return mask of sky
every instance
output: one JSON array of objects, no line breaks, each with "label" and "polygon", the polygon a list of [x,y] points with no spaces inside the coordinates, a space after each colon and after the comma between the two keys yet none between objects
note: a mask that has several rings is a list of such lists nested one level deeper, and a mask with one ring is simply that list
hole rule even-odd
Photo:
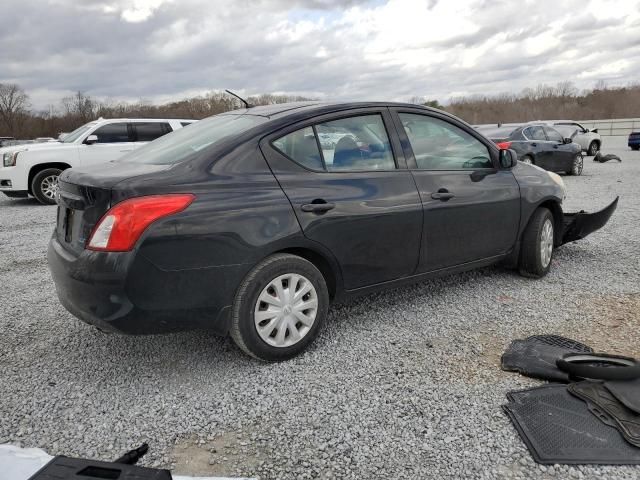
[{"label": "sky", "polygon": [[59,104],[61,98],[79,90],[99,99],[161,103],[228,88],[244,95],[266,93],[300,95],[326,100],[407,100],[416,95],[445,102],[452,97],[520,92],[525,87],[571,81],[579,88],[592,88],[599,79],[613,86],[640,81],[640,0],[342,0],[3,0],[0,40],[0,83],[17,83],[27,91],[35,110]]}]

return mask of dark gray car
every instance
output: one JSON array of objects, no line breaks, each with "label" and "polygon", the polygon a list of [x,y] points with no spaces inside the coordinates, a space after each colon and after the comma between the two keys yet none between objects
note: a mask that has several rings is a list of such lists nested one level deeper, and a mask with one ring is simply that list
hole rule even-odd
[{"label": "dark gray car", "polygon": [[152,142],[114,163],[92,168],[67,170],[60,176],[57,225],[49,246],[48,259],[61,303],[74,315],[109,332],[146,333],[204,327],[232,337],[245,352],[264,360],[281,360],[300,353],[316,336],[333,301],[446,274],[502,262],[517,268],[524,276],[541,277],[551,269],[554,247],[579,239],[605,224],[617,203],[596,214],[565,214],[561,206],[566,192],[560,176],[517,161],[514,150],[503,149],[459,119],[438,110],[402,104],[374,103],[302,103],[255,107],[214,116]]}]

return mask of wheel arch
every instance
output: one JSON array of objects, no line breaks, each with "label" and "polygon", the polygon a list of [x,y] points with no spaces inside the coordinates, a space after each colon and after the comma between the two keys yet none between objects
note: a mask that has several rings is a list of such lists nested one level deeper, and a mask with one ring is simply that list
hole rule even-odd
[{"label": "wheel arch", "polygon": [[563,222],[564,216],[562,208],[560,204],[557,200],[553,199],[546,199],[537,206],[533,211],[531,215],[528,220],[527,225],[530,222],[534,212],[540,208],[546,208],[551,211],[554,221],[554,246],[559,246],[561,243],[563,231]]},{"label": "wheel arch", "polygon": [[57,168],[63,170],[65,170],[72,167],[68,164],[63,162],[48,162],[44,163],[40,163],[35,165],[30,168],[28,176],[28,180],[27,185],[29,194],[32,194],[32,189],[31,185],[34,177],[40,172],[48,168]]},{"label": "wheel arch", "polygon": [[339,297],[342,290],[341,285],[341,277],[338,266],[325,255],[314,249],[300,246],[281,249],[273,254],[284,253],[298,256],[312,263],[321,273],[326,281],[330,299],[333,300]]}]

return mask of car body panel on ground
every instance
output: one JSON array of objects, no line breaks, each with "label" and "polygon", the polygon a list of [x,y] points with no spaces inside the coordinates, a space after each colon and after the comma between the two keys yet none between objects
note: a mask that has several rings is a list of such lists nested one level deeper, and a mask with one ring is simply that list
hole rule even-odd
[{"label": "car body panel on ground", "polygon": [[[325,278],[329,295],[335,300],[430,277],[518,257],[520,238],[533,212],[541,205],[548,205],[561,229],[564,188],[560,178],[533,166],[517,162],[501,167],[497,145],[463,122],[438,110],[407,105],[378,103],[330,104],[314,103],[259,107],[214,116],[180,132],[172,133],[115,162],[92,168],[72,169],[60,175],[58,223],[49,247],[49,263],[62,304],[76,316],[105,330],[141,334],[206,326],[224,335],[230,329],[239,290],[254,269],[276,253],[294,255],[311,263]],[[105,216],[127,201],[165,195],[190,194],[194,200],[183,210],[149,224],[130,251],[96,251],[87,247]],[[438,146],[437,156],[420,151],[423,135],[431,135]],[[413,120],[433,123],[425,129],[407,124],[403,112]],[[417,162],[437,162],[436,170]]]}]

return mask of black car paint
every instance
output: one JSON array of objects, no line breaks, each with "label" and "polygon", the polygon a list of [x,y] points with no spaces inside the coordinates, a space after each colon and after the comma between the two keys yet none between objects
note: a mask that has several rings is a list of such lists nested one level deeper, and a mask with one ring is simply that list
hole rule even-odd
[{"label": "black car paint", "polygon": [[[168,166],[116,163],[87,170],[69,169],[60,176],[59,221],[49,246],[48,259],[61,303],[74,315],[105,330],[132,333],[150,333],[206,327],[225,335],[236,288],[255,264],[275,252],[292,252],[311,260],[323,272],[334,300],[517,257],[519,240],[533,211],[542,204],[551,207],[560,233],[562,222],[562,189],[543,172],[521,163],[510,169],[498,169],[498,147],[467,124],[441,111],[401,104],[361,103],[257,107],[227,114],[265,115],[268,121],[232,139],[206,149],[188,161]],[[269,140],[311,122],[364,112],[382,113],[399,169],[393,171],[314,173],[296,164],[270,146]],[[495,168],[434,174],[414,169],[412,153],[394,112],[398,109],[440,117],[470,133],[489,148]],[[151,224],[130,252],[106,253],[83,248],[94,225],[109,207],[125,199],[143,195],[189,192],[197,198],[186,210]],[[335,202],[336,208],[323,213],[305,212],[301,206],[315,201]],[[432,201],[429,193],[444,188],[456,193],[457,201]],[[71,224],[71,236],[65,229]]]},{"label": "black car paint", "polygon": [[[570,172],[572,168],[575,157],[581,153],[581,147],[575,143],[567,143],[551,140],[548,135],[548,130],[557,132],[550,127],[545,125],[527,124],[520,126],[514,126],[512,132],[507,136],[499,136],[501,137],[490,136],[490,138],[496,142],[511,142],[510,148],[516,151],[520,160],[529,157],[534,165],[536,165],[546,170],[557,172]],[[527,137],[524,131],[531,127],[539,127],[543,129],[545,133],[545,140],[533,140]]]}]

